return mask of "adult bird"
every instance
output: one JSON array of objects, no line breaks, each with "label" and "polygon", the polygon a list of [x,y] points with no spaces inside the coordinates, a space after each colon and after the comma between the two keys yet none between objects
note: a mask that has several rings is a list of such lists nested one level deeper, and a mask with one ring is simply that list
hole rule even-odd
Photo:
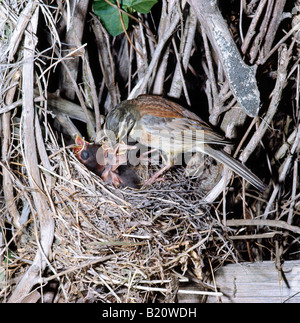
[{"label": "adult bird", "polygon": [[264,183],[244,165],[219,148],[231,143],[216,132],[195,114],[176,103],[159,96],[151,95],[140,95],[135,99],[124,101],[119,104],[108,113],[104,127],[105,134],[112,142],[119,143],[126,142],[128,137],[143,145],[162,152],[168,157],[164,167],[150,179],[150,184],[165,171],[173,165],[177,155],[183,153],[199,151],[212,157],[246,180],[260,191],[264,191],[266,187]]}]

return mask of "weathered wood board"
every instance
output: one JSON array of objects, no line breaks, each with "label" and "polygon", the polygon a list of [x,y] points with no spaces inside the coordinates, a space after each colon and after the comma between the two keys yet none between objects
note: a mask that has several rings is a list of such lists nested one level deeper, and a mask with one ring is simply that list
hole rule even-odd
[{"label": "weathered wood board", "polygon": [[252,263],[230,264],[222,267],[215,274],[215,278],[218,291],[222,292],[224,296],[217,298],[213,296],[208,297],[207,302],[214,303],[214,302],[233,303],[237,302],[250,303],[256,302],[271,303],[280,303],[284,302],[291,303],[300,303],[300,261],[288,261],[284,262],[282,269],[289,287],[281,277],[280,273],[276,268],[274,262],[260,262]]}]

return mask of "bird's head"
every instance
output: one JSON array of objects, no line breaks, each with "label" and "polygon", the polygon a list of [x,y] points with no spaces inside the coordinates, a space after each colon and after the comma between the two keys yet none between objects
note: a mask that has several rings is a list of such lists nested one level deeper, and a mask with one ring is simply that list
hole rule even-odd
[{"label": "bird's head", "polygon": [[76,145],[77,146],[73,147],[73,151],[76,155],[80,154],[80,153],[84,148],[84,147],[88,145],[89,143],[79,136],[79,135],[78,133],[75,139],[75,143]]},{"label": "bird's head", "polygon": [[74,152],[78,160],[83,164],[90,170],[98,174],[99,173],[103,172],[104,161],[100,160],[97,156],[101,154],[102,150],[100,146],[96,144],[91,144],[86,141],[83,139],[77,134],[75,141],[76,146],[73,149]]},{"label": "bird's head", "polygon": [[108,113],[104,127],[104,130],[107,137],[112,141],[126,142],[126,139],[132,129],[140,116],[137,107],[132,104],[128,101],[123,101]]}]

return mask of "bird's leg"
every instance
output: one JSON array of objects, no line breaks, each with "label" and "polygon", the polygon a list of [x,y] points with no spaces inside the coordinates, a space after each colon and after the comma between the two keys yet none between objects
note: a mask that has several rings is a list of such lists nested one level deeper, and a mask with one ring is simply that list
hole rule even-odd
[{"label": "bird's leg", "polygon": [[141,154],[140,155],[138,158],[141,162],[145,162],[144,161],[148,163],[149,162],[151,162],[151,155],[150,157],[146,157],[152,154],[153,152],[157,152],[159,150],[157,149],[152,149],[152,150],[144,152]]},{"label": "bird's leg", "polygon": [[[163,181],[164,179],[160,177],[163,173],[167,171],[172,165],[173,164],[170,159],[168,155],[166,157],[163,153],[156,149],[153,149],[148,152],[146,152],[146,154],[148,153],[149,154],[153,152],[158,151],[160,152],[160,156],[162,157],[164,165],[162,168],[153,175],[152,175],[150,179],[147,180],[143,183],[146,185],[150,185],[157,181]],[[144,155],[145,153],[141,154]],[[151,159],[150,160],[151,162]]]},{"label": "bird's leg", "polygon": [[149,185],[153,184],[156,181],[163,180],[160,176],[169,169],[172,165],[173,164],[169,163],[167,164],[157,172],[153,175],[152,174],[151,178],[144,182],[144,185]]}]

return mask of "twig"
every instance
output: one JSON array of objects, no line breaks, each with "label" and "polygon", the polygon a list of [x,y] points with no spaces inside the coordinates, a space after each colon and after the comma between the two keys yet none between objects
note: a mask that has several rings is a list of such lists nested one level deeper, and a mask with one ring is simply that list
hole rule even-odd
[{"label": "twig", "polygon": [[91,266],[91,265],[107,261],[108,260],[115,258],[116,258],[122,253],[115,253],[117,254],[113,254],[103,257],[97,257],[97,258],[86,262],[82,264],[65,270],[54,275],[48,277],[42,278],[42,282],[48,282],[58,278],[58,277],[66,275],[75,271],[79,269],[83,269],[83,268]]},{"label": "twig", "polygon": [[69,76],[74,89],[78,99],[80,103],[80,105],[85,114],[87,119],[87,123],[88,131],[90,132],[90,136],[94,138],[96,137],[95,127],[94,126],[89,114],[83,97],[80,91],[76,82],[73,78],[71,72],[68,67],[63,60],[61,62],[64,67],[66,72]]},{"label": "twig", "polygon": [[[182,289],[178,289],[177,293],[179,294],[198,295],[212,296],[219,297],[223,296],[223,293],[221,292],[204,291],[188,289],[184,290]],[[169,290],[166,288],[154,287],[142,286],[138,285],[134,285],[133,288],[140,290],[152,292],[156,292],[155,291],[163,293],[167,292]]]},{"label": "twig", "polygon": [[273,43],[275,37],[279,26],[281,22],[281,18],[283,13],[284,7],[286,3],[286,0],[278,0],[280,1],[275,1],[271,19],[267,27],[266,26],[263,32],[265,33],[265,29],[267,28],[267,32],[265,35],[264,45],[261,48],[259,56],[258,61],[262,61],[264,56],[266,56],[269,52]]},{"label": "twig", "polygon": [[[290,208],[287,221],[288,224],[291,224],[293,220],[294,210],[296,209],[294,209],[296,201],[295,199],[296,195],[297,189],[299,182],[298,165],[299,161],[297,158],[294,162],[293,181],[291,198],[291,202],[289,208]],[[300,130],[299,128],[298,133]]]},{"label": "twig", "polygon": [[[34,123],[35,117],[34,112],[33,99],[34,95],[33,90],[34,78],[33,80],[34,62],[33,55],[36,44],[34,37],[29,35],[25,36],[24,56],[23,75],[23,113],[24,133],[24,159],[28,174],[31,187],[37,189],[31,192],[36,206],[40,222],[40,236],[41,238],[40,245],[42,249],[37,251],[33,264],[29,268],[23,276],[13,293],[9,298],[9,302],[20,302],[29,292],[36,283],[40,272],[44,270],[47,263],[46,258],[49,254],[53,239],[54,233],[54,224],[46,197],[41,193],[42,184],[38,167],[34,127]],[[34,36],[37,28],[39,10],[36,10],[31,19],[29,30]]]},{"label": "twig", "polygon": [[279,48],[286,40],[294,34],[296,30],[298,33],[300,26],[300,22],[294,26],[293,27],[285,36],[281,38],[275,46],[269,52],[263,59],[258,61],[257,64],[264,65],[267,61]]},{"label": "twig", "polygon": [[97,18],[93,15],[93,23],[92,27],[97,41],[99,60],[100,65],[104,80],[106,86],[110,95],[111,102],[111,106],[104,106],[108,112],[110,109],[118,104],[120,100],[120,96],[118,87],[115,81],[115,74],[114,63],[111,52],[109,40],[109,37],[101,24]]},{"label": "twig", "polygon": [[[155,74],[153,77],[153,84],[152,93],[155,94],[162,95],[164,92],[165,81],[168,62],[170,51],[170,44],[167,44],[162,57],[160,61],[159,65]],[[175,5],[172,1],[162,1],[162,8],[160,20],[159,25],[158,40],[158,44],[162,37],[167,30],[170,26],[171,22],[171,16],[168,12],[172,12],[171,7]]]},{"label": "twig", "polygon": [[83,66],[83,72],[86,76],[86,81],[88,81],[85,87],[86,87],[86,91],[91,93],[91,104],[95,112],[95,116],[96,124],[95,123],[96,129],[96,133],[97,133],[101,131],[101,126],[103,122],[103,116],[101,116],[100,111],[95,82],[93,76],[88,57],[88,55],[85,51],[83,61],[85,68]]},{"label": "twig", "polygon": [[227,222],[226,225],[230,227],[231,226],[265,226],[276,227],[284,229],[293,232],[297,234],[300,234],[300,227],[294,226],[289,224],[284,221],[278,220],[257,219],[234,219],[228,220],[227,218]]},{"label": "twig", "polygon": [[161,39],[156,48],[149,66],[147,73],[146,73],[144,78],[140,80],[131,92],[128,98],[128,99],[132,99],[136,97],[140,94],[146,93],[149,80],[152,74],[156,68],[162,52],[164,48],[166,43],[169,39],[173,33],[179,22],[180,17],[176,7],[174,15],[172,19],[172,22],[169,29],[163,34]]},{"label": "twig", "polygon": [[133,35],[137,50],[138,49],[140,50],[138,51],[143,53],[140,55],[134,55],[136,56],[137,68],[137,72],[138,78],[139,80],[144,77],[146,71],[148,67],[148,56],[146,48],[146,42],[143,30],[140,25],[134,29]]},{"label": "twig", "polygon": [[270,239],[279,234],[283,234],[282,233],[281,231],[271,231],[273,232],[269,232],[258,234],[249,234],[233,236],[229,236],[228,238],[232,240],[237,240],[262,239]]},{"label": "twig", "polygon": [[[89,2],[88,0],[84,0],[72,2],[73,9],[76,14],[71,14],[70,10],[65,14],[61,0],[59,0],[58,3],[60,7],[64,18],[67,25],[64,43],[66,44],[67,52],[68,53],[70,47],[73,48],[74,46],[78,48],[82,47],[82,40],[85,23],[86,16],[88,8]],[[75,99],[75,95],[78,94],[75,88],[73,80],[77,81],[77,77],[79,69],[80,55],[75,55],[69,60],[64,60],[63,67],[60,72],[60,87],[61,91],[68,99],[73,100]],[[69,1],[67,1],[68,6]],[[68,68],[66,71],[66,67]]]},{"label": "twig", "polygon": [[260,1],[257,9],[249,27],[246,35],[243,42],[241,49],[243,54],[246,54],[247,51],[251,41],[255,34],[255,30],[257,27],[258,22],[261,17],[262,13],[267,2],[267,0],[263,0],[261,1]]},{"label": "twig", "polygon": [[286,84],[287,68],[289,63],[289,59],[292,51],[292,46],[288,51],[284,44],[279,52],[277,78],[274,90],[273,89],[272,99],[269,106],[267,113],[258,129],[257,130],[246,147],[242,153],[239,158],[242,162],[246,162],[246,161],[252,153],[264,135],[270,124],[270,123],[274,116],[276,112],[281,99],[282,92]]},{"label": "twig", "polygon": [[[142,53],[135,47],[129,36],[125,26],[124,23],[121,9],[120,5],[119,0],[115,0],[117,1],[117,4],[119,12],[120,21],[124,32],[127,39],[130,44],[138,54],[142,57],[143,57]],[[108,2],[111,6],[111,3],[106,0],[104,1]]]},{"label": "twig", "polygon": [[193,43],[196,31],[197,22],[197,18],[192,10],[190,10],[189,15],[186,22],[183,37],[181,40],[180,53],[182,52],[182,60],[179,59],[179,54],[176,48],[176,44],[173,38],[172,40],[173,46],[176,51],[175,51],[177,62],[172,82],[170,90],[168,96],[176,98],[180,98],[183,87],[186,99],[189,106],[190,104],[189,100],[183,73],[187,71],[189,61],[191,54]]},{"label": "twig", "polygon": [[[10,43],[5,53],[3,54],[6,56],[8,52],[8,62],[11,62],[18,49],[20,43],[22,39],[24,32],[25,34],[29,31],[26,31],[27,26],[31,18],[31,16],[35,9],[38,3],[37,1],[29,1],[25,8],[19,16],[19,18],[15,25],[15,29],[11,38]],[[35,35],[33,36],[36,42],[38,40],[37,39]]]},{"label": "twig", "polygon": [[268,1],[266,10],[265,10],[261,24],[258,33],[256,33],[256,36],[253,42],[253,46],[251,48],[249,52],[250,56],[250,64],[253,64],[261,47],[261,43],[262,43],[264,36],[265,38],[266,29],[270,19],[273,6],[273,1]]},{"label": "twig", "polygon": [[[296,137],[292,147],[290,153],[285,160],[280,170],[279,171],[279,180],[278,178],[279,183],[275,185],[274,189],[270,198],[269,199],[268,203],[263,216],[265,218],[267,218],[273,204],[275,200],[280,189],[280,184],[283,182],[287,175],[292,161],[293,154],[295,153],[298,146],[300,142],[300,126],[298,126],[297,136]],[[295,183],[294,181],[294,186],[297,182],[297,179]],[[289,221],[291,221],[291,218],[289,218]]]},{"label": "twig", "polygon": [[260,101],[260,97],[255,76],[256,71],[255,67],[246,65],[242,59],[234,41],[232,38],[227,26],[217,6],[217,2],[210,0],[188,0],[210,41],[217,54],[218,58],[221,63],[226,76],[230,84],[230,87],[239,104],[245,111],[248,115],[253,117],[257,115],[259,111]]},{"label": "twig", "polygon": [[[180,83],[183,89],[184,94],[188,105],[190,106],[191,104],[188,93],[185,80],[184,77],[183,71],[182,69],[180,56],[178,52],[174,38],[172,38],[172,43],[176,58],[177,62],[176,68],[177,66],[178,68],[179,74],[181,79]],[[175,96],[178,97],[178,94],[181,94],[181,90],[177,89],[176,93],[179,93]]]},{"label": "twig", "polygon": [[[6,207],[10,215],[12,222],[17,229],[21,227],[20,219],[20,215],[16,204],[14,195],[13,184],[9,170],[4,167],[2,168],[3,178],[3,188],[4,196]],[[2,158],[9,166],[10,158],[10,151],[9,153],[11,142],[11,112],[7,112],[3,114],[2,119],[3,136],[2,145]],[[6,103],[8,106],[12,104],[17,88],[16,85],[10,88],[6,96]],[[12,80],[13,84],[14,82],[20,79],[20,75],[17,71]]]}]

